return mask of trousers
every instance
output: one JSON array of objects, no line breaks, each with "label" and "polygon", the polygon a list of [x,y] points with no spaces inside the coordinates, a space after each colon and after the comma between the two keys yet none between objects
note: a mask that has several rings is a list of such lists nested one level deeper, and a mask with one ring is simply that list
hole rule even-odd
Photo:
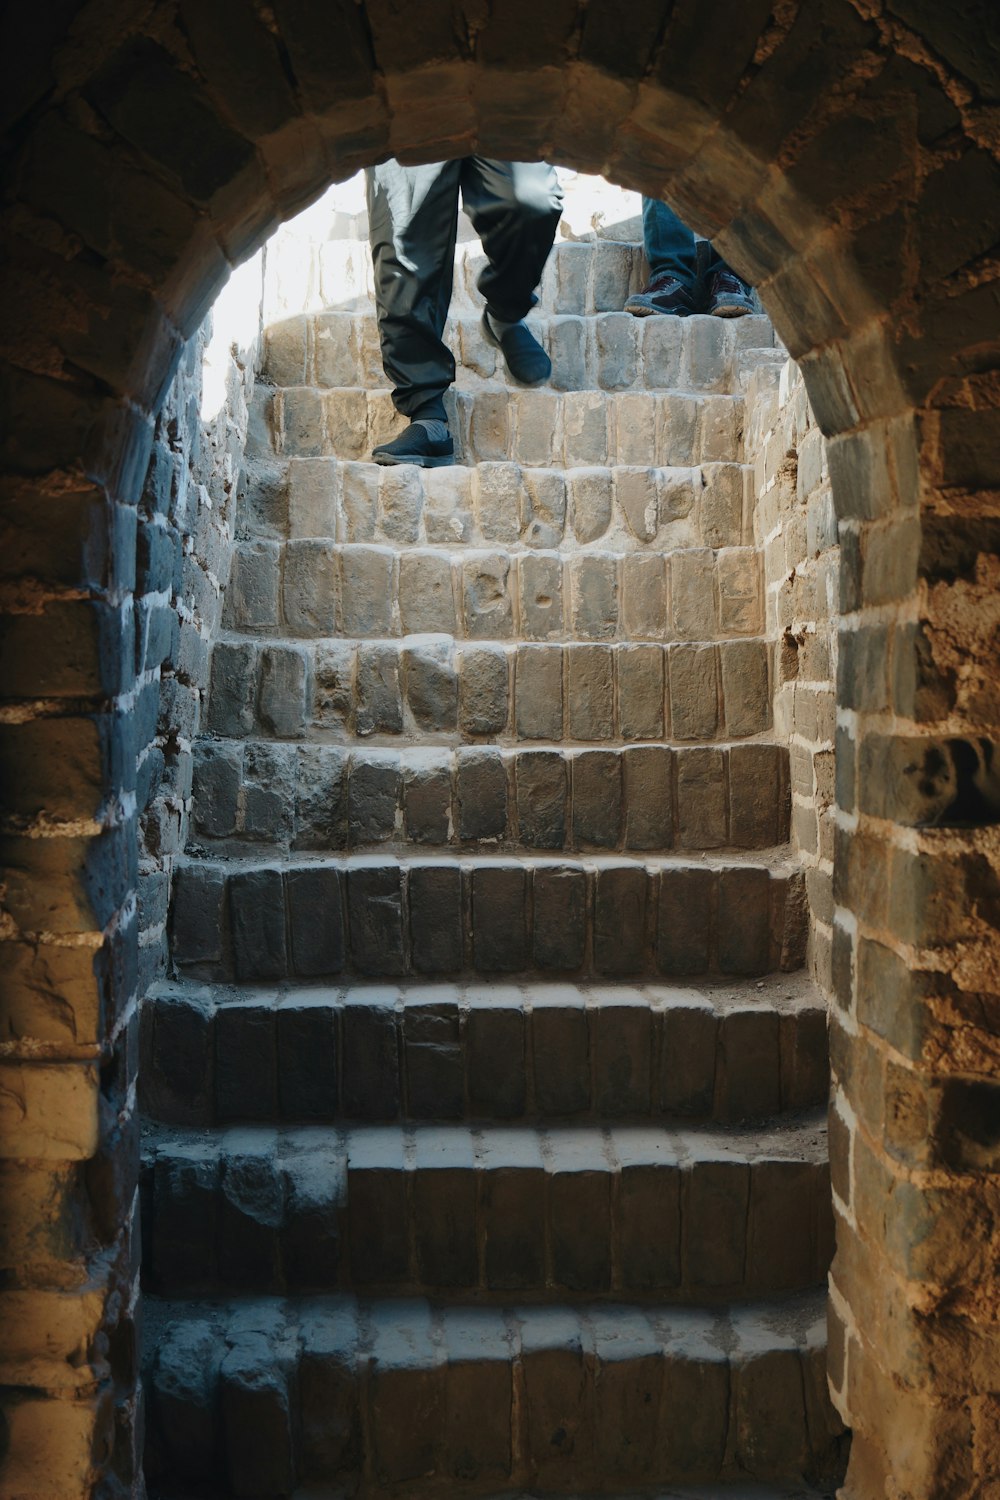
[{"label": "trousers", "polygon": [[455,378],[455,361],[442,338],[452,294],[459,197],[484,247],[487,263],[477,282],[489,312],[504,322],[519,322],[537,301],[535,293],[561,217],[563,195],[554,169],[546,163],[523,163],[468,157],[452,161],[410,167],[393,160],[365,171],[377,317],[383,365],[397,410],[407,417],[446,419],[443,395]]},{"label": "trousers", "polygon": [[699,242],[693,232],[665,202],[643,196],[642,203],[644,249],[649,266],[651,278],[664,273],[670,274],[686,286],[691,287],[715,274],[730,269],[708,241]]}]

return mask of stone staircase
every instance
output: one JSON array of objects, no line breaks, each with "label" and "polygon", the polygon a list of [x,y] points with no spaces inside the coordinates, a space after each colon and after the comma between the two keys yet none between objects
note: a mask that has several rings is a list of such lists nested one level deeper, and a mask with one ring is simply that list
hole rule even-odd
[{"label": "stone staircase", "polygon": [[195,768],[190,845],[175,877],[172,974],[144,1007],[144,1203],[149,1488],[160,1497],[618,1493],[769,1499],[827,1493],[841,1471],[843,1439],[825,1393],[825,1302],[833,1229],[825,1137],[827,1072],[825,1007],[802,969],[807,921],[802,876],[788,847],[788,756],[770,732],[770,661],[742,435],[744,385],[777,355],[767,320],[635,320],[616,310],[643,273],[638,247],[601,240],[555,246],[534,318],[554,361],[550,388],[514,389],[479,334],[474,292],[478,245],[461,246],[450,335],[461,367],[451,409],[460,462],[453,470],[376,469],[364,456],[397,426],[384,386],[362,245],[349,235],[325,248],[337,307],[272,329],[254,418],[237,547]]}]

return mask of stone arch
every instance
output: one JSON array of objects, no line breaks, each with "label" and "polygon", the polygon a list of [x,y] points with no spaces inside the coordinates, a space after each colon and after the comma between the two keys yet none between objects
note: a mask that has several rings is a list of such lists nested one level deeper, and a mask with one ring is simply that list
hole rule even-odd
[{"label": "stone arch", "polygon": [[920,830],[927,809],[911,771],[933,738],[996,738],[996,704],[997,272],[1000,178],[991,109],[997,97],[996,24],[971,5],[946,18],[916,3],[727,7],[707,33],[695,4],[651,5],[623,18],[612,3],[397,8],[386,0],[323,7],[282,0],[266,13],[224,2],[145,8],[122,3],[60,7],[23,21],[11,58],[5,276],[10,309],[3,344],[4,673],[6,1096],[14,1102],[4,1188],[20,1182],[11,1264],[35,1247],[33,1281],[4,1292],[22,1335],[7,1368],[22,1389],[59,1386],[41,1347],[88,1347],[85,1376],[52,1399],[23,1394],[10,1408],[13,1487],[32,1493],[44,1434],[49,1487],[71,1495],[116,1469],[126,1487],[134,1410],[130,1356],[135,949],[134,801],[128,775],[146,710],[131,637],[134,507],[145,469],[151,422],[188,338],[232,265],[331,180],[388,154],[427,161],[475,149],[504,158],[550,157],[668,197],[753,280],[802,371],[829,448],[843,544],[833,1056],[838,1085],[833,1160],[841,1239],[834,1280],[833,1388],[857,1435],[848,1494],[886,1493],[886,1471],[913,1496],[952,1493],[996,1477],[989,1436],[989,1372],[968,1369],[995,1316],[980,1284],[982,1199],[968,1177],[983,1164],[967,1109],[993,1064],[984,997],[996,996],[996,842],[988,827]]}]

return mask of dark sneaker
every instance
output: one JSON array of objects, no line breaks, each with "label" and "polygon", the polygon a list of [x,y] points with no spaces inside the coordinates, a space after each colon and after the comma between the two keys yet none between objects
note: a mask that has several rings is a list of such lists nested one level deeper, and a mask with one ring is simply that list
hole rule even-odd
[{"label": "dark sneaker", "polygon": [[719,270],[710,279],[708,289],[708,310],[713,316],[728,318],[739,317],[756,312],[752,288],[732,271]]},{"label": "dark sneaker", "polygon": [[524,322],[515,323],[498,336],[491,326],[485,311],[481,325],[485,339],[492,346],[500,350],[511,378],[520,385],[531,386],[541,384],[550,377],[552,368],[550,358]]},{"label": "dark sneaker", "polygon": [[373,448],[372,459],[376,464],[385,465],[411,464],[427,468],[454,465],[454,445],[450,436],[442,440],[432,439],[424,426],[412,422],[397,438]]},{"label": "dark sneaker", "polygon": [[652,278],[644,291],[630,295],[624,305],[624,311],[638,317],[660,314],[684,317],[694,314],[698,310],[695,290],[668,273],[663,273]]}]

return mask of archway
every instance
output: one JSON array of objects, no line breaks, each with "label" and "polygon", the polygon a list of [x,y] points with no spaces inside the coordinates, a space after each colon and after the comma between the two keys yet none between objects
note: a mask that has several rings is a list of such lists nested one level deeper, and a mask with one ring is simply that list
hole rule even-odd
[{"label": "archway", "polygon": [[[834,1324],[846,1360],[831,1373],[856,1441],[852,1483],[859,1495],[883,1484],[885,1465],[914,1495],[951,1493],[992,1476],[987,1370],[969,1377],[970,1358],[992,1325],[992,1303],[972,1286],[986,1242],[973,1230],[948,1258],[924,1226],[944,1200],[951,1225],[983,1205],[968,1179],[983,1163],[975,1121],[993,1050],[981,1002],[995,990],[995,840],[988,828],[919,831],[931,795],[911,776],[928,740],[995,736],[995,641],[988,630],[996,565],[988,495],[994,486],[997,170],[988,130],[990,24],[971,16],[950,34],[833,2],[816,10],[732,17],[723,51],[687,11],[653,8],[626,31],[611,6],[567,7],[544,18],[428,9],[417,37],[385,5],[347,6],[318,23],[306,5],[282,3],[267,22],[220,7],[177,7],[149,35],[135,15],[81,13],[63,30],[28,31],[7,228],[8,281],[18,312],[5,337],[5,522],[11,541],[2,655],[6,683],[8,1048],[3,1067],[16,1131],[4,1177],[19,1185],[11,1264],[42,1243],[31,1277],[12,1278],[11,1441],[8,1462],[21,1490],[37,1489],[37,1433],[65,1454],[65,1492],[107,1463],[116,1395],[123,1471],[131,1416],[133,1035],[136,1006],[132,790],[128,782],[152,682],[134,669],[130,556],[134,504],[147,463],[150,416],[227,267],[329,180],[390,152],[422,161],[472,150],[577,163],[671,199],[752,278],[800,366],[829,447],[843,546],[835,979],[835,1188],[841,1209]],[[57,1327],[56,1347],[91,1351],[67,1384],[65,1357],[39,1359],[40,1331]]]}]

